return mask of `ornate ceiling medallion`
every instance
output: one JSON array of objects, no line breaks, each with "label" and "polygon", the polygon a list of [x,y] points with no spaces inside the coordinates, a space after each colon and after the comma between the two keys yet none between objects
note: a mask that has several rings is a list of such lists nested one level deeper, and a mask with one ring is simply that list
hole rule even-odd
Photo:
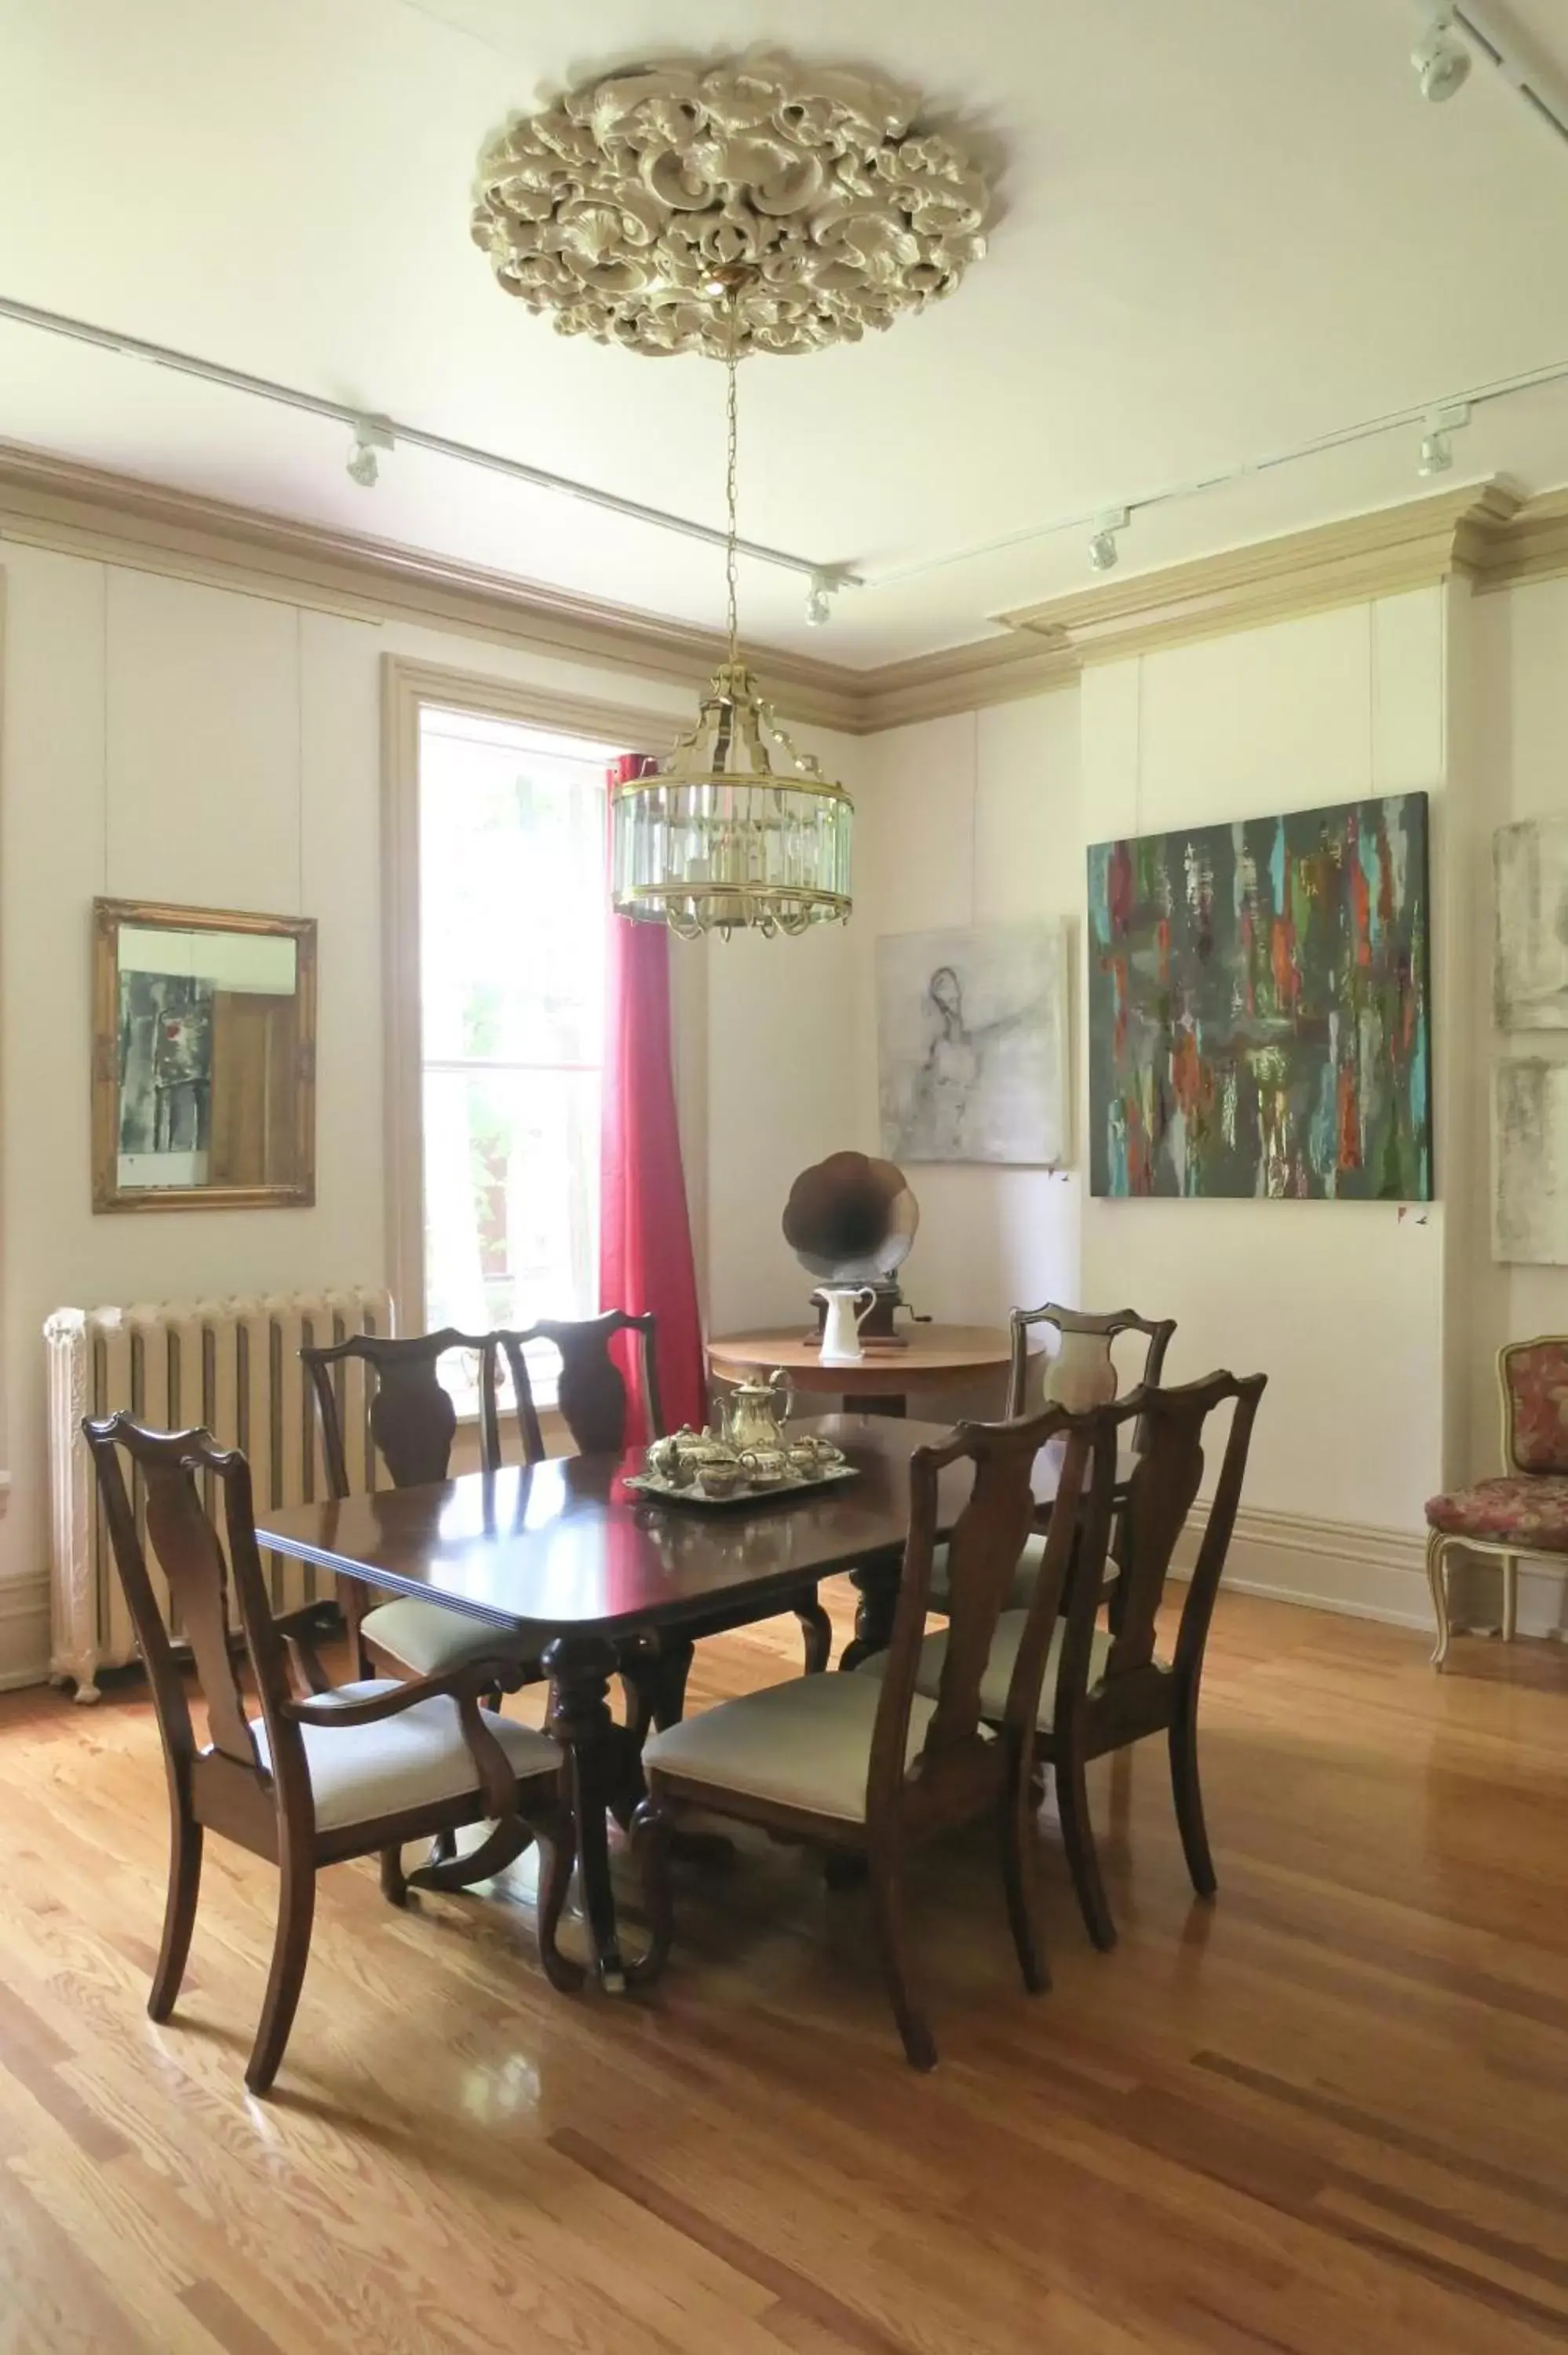
[{"label": "ornate ceiling medallion", "polygon": [[715,288],[745,274],[733,321],[736,352],[798,354],[855,339],[950,293],[970,263],[983,255],[990,188],[953,139],[914,128],[915,102],[890,84],[848,72],[804,68],[768,57],[698,70],[676,64],[621,73],[573,91],[544,112],[516,120],[484,150],[471,230],[503,288],[538,313],[553,313],[556,328],[657,356],[691,350],[726,358],[732,321],[715,304]]}]

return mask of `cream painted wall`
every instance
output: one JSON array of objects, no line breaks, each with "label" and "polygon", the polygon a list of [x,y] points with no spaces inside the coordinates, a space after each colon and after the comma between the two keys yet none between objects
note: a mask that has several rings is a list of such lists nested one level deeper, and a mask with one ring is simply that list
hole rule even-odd
[{"label": "cream painted wall", "polygon": [[[1086,1209],[1083,1277],[1086,1298],[1151,1304],[1180,1321],[1168,1370],[1181,1380],[1222,1364],[1271,1377],[1255,1439],[1247,1491],[1252,1507],[1395,1530],[1419,1528],[1423,1501],[1443,1479],[1443,1205],[1409,1212],[1375,1203],[1097,1202]],[[1446,743],[1443,596],[1436,588],[1180,648],[1086,673],[1083,689],[1085,804],[1093,839],[1404,791],[1431,792],[1439,898]],[[1435,977],[1436,1094],[1441,1105],[1446,1076],[1444,972]]]},{"label": "cream painted wall", "polygon": [[952,1167],[912,1170],[923,1221],[906,1290],[941,1316],[1001,1317],[1013,1302],[1048,1298],[1175,1316],[1179,1327],[1168,1370],[1182,1380],[1223,1363],[1271,1373],[1248,1486],[1254,1508],[1412,1531],[1443,1465],[1443,1211],[1401,1218],[1393,1205],[1096,1201],[1086,1196],[1083,901],[1086,845],[1110,836],[1402,790],[1428,789],[1440,811],[1446,760],[1443,593],[1436,589],[1087,670],[1078,689],[902,730],[873,741],[871,808],[855,924],[859,956],[861,1141],[875,1138],[874,1016],[870,951],[876,933],[1028,916],[1066,916],[1074,930],[1076,1132],[1071,1175]]},{"label": "cream painted wall", "polygon": [[[680,687],[401,623],[384,626],[6,542],[0,549],[5,591],[4,731],[0,743],[0,1079],[5,1106],[0,1166],[0,1458],[13,1483],[0,1533],[0,1681],[40,1668],[48,1654],[43,1319],[55,1307],[386,1280],[383,1181],[379,665],[386,652],[685,718],[691,699]],[[320,922],[317,1207],[308,1211],[92,1215],[90,1188],[88,1061],[90,900],[99,893],[313,914]],[[701,1256],[713,1262],[715,1315],[731,1323],[794,1305],[773,1239],[789,1176],[817,1147],[842,1141],[832,1073],[852,1069],[832,976],[842,942],[696,951],[698,959],[726,957],[707,1039],[705,972],[685,968],[677,996],[679,1083]],[[810,746],[852,778],[860,748],[819,732]],[[704,1103],[749,1107],[709,1149]],[[704,1250],[710,1214],[719,1247]]]}]

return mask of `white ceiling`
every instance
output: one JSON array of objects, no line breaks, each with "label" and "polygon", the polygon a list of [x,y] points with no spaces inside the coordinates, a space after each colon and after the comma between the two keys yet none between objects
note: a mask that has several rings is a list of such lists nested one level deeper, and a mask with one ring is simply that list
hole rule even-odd
[{"label": "white ceiling", "polygon": [[[1006,155],[992,250],[952,300],[866,344],[806,358],[748,361],[742,377],[742,531],[871,576],[824,633],[804,628],[800,581],[757,564],[743,568],[743,623],[751,636],[862,666],[985,635],[988,615],[1086,582],[1082,527],[949,562],[938,559],[1568,357],[1568,151],[1485,69],[1446,106],[1422,102],[1407,59],[1422,18],[1414,0],[798,0],[770,12],[739,0],[0,0],[0,293],[278,379],[715,524],[722,521],[721,373],[698,358],[652,361],[558,336],[500,293],[466,231],[470,184],[482,139],[510,112],[613,65],[678,53],[716,55],[772,39],[798,57],[877,66]],[[459,556],[532,580],[695,622],[720,618],[721,560],[714,549],[402,448],[368,495],[347,482],[340,427],[8,324],[0,326],[0,435],[225,498]],[[1150,513],[1123,542],[1128,570],[1416,495],[1415,432],[1405,429]],[[1454,481],[1506,472],[1535,490],[1568,478],[1568,387],[1491,404],[1457,441]],[[1568,12],[1560,0],[1511,0],[1508,11],[1568,79]]]}]

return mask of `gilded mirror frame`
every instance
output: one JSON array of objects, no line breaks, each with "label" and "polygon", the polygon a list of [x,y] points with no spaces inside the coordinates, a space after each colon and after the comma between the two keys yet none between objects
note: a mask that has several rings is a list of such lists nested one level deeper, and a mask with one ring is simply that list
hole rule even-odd
[{"label": "gilded mirror frame", "polygon": [[[94,899],[92,920],[92,1045],[91,1075],[92,1211],[311,1208],[315,1203],[315,1086],[318,928],[315,920],[136,900]],[[235,1183],[223,1180],[195,1186],[130,1186],[121,1183],[120,934],[124,928],[288,938],[295,943],[294,1070],[291,1100],[285,1107],[295,1177],[282,1182]]]}]

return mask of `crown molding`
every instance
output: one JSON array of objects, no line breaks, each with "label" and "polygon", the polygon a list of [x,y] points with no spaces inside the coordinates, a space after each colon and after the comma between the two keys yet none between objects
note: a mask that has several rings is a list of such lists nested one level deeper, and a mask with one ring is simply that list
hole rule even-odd
[{"label": "crown molding", "polygon": [[1494,483],[1462,488],[1099,585],[995,616],[1011,632],[1039,639],[1082,664],[1117,660],[1208,636],[1226,634],[1435,583],[1457,572],[1484,580],[1495,574],[1524,501],[1510,485]]},{"label": "crown molding", "polygon": [[[687,686],[703,686],[726,654],[722,634],[529,582],[428,551],[341,532],[86,466],[38,451],[0,442],[0,537],[370,621],[406,618],[470,635]],[[770,696],[797,721],[861,733],[860,675],[845,667],[763,647],[753,666]]]},{"label": "crown molding", "polygon": [[[1086,666],[1462,577],[1484,592],[1568,573],[1568,487],[1525,500],[1511,485],[1479,484],[1095,586],[995,616],[996,635],[862,671],[777,649],[758,648],[756,671],[789,719],[860,736],[1071,687]],[[725,651],[720,634],[523,581],[434,553],[322,528],[0,442],[0,538],[374,622],[398,619],[634,676],[696,688],[705,683]]]},{"label": "crown molding", "polygon": [[1501,590],[1524,582],[1568,574],[1568,489],[1560,489],[1540,495],[1523,504],[1506,528],[1495,535],[1478,570],[1478,587],[1483,591]]}]

